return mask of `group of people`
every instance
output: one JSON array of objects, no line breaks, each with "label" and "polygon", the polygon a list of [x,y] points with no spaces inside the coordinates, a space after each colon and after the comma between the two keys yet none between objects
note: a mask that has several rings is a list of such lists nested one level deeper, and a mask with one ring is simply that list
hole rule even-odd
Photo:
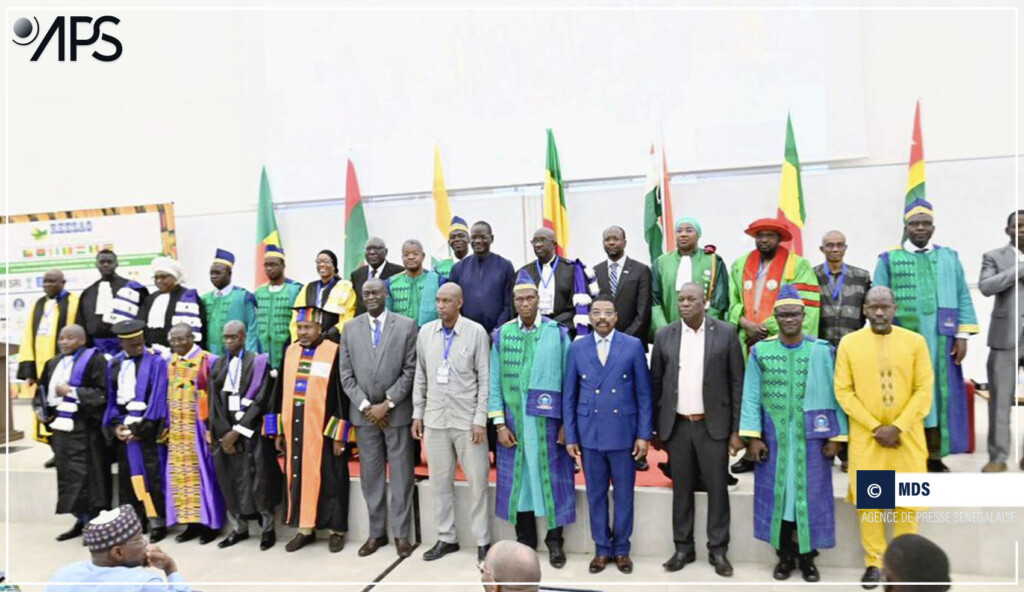
[{"label": "group of people", "polygon": [[[708,493],[707,546],[716,574],[730,576],[729,456],[744,451],[732,472],[755,472],[755,536],[778,550],[773,576],[781,581],[799,567],[805,581],[819,581],[815,554],[835,545],[832,458],[846,457],[850,471],[850,502],[855,502],[856,470],[948,471],[941,458],[968,449],[967,401],[961,367],[969,335],[979,330],[957,251],[932,244],[934,210],[920,198],[905,208],[905,243],[880,255],[873,274],[845,263],[846,238],[835,230],[824,235],[818,268],[786,247],[791,227],[783,219],[758,219],[745,229],[757,247],[727,267],[712,245],[700,246],[703,228],[689,216],[674,223],[677,248],[648,266],[625,256],[626,232],[614,225],[602,233],[607,259],[592,268],[558,255],[554,232],[541,227],[530,241],[537,258],[519,269],[490,249],[494,236],[489,224],[453,218],[449,240],[453,258],[426,270],[420,241],[404,241],[400,266],[388,262],[384,241],[370,238],[365,247],[366,264],[342,280],[335,253],[325,249],[316,256],[317,279],[304,286],[286,278],[282,249],[268,246],[263,266],[269,281],[252,293],[231,283],[234,256],[219,249],[209,270],[214,290],[202,295],[183,285],[180,264],[164,257],[153,262],[155,293],[116,274],[116,255],[106,250],[96,257],[101,278],[78,297],[65,291],[60,271],[48,271],[22,343],[19,377],[39,383],[34,403],[39,422],[50,429],[58,472],[58,512],[76,516],[75,526],[58,539],[73,538],[110,502],[108,444],[118,462],[119,500],[130,502],[156,542],[176,523],[188,525],[176,540],[213,541],[227,520],[229,534],[217,544],[225,548],[249,537],[249,519],[260,522],[262,550],[275,545],[274,508],[284,502],[284,522],[298,530],[285,549],[296,552],[327,529],[330,552],[341,551],[348,525],[349,459],[357,444],[361,487],[370,517],[370,535],[357,554],[366,557],[393,540],[399,557],[410,556],[414,465],[425,450],[436,506],[437,543],[422,555],[430,562],[458,550],[453,482],[457,464],[468,482],[472,535],[482,562],[492,543],[487,492],[492,451],[497,472],[496,516],[514,524],[518,542],[536,549],[540,519],[551,566],[564,567],[563,528],[576,519],[574,473],[582,465],[596,553],[588,569],[597,574],[610,563],[629,574],[635,476],[650,447],[666,450],[673,484],[672,521],[675,552],[663,566],[673,572],[694,561],[694,492],[701,482]],[[990,331],[990,471],[1005,470],[1009,447],[1008,407],[1015,383],[1014,328]],[[994,321],[1013,314],[1013,288],[1020,279],[1017,213],[1007,223],[1010,245],[986,254],[980,289],[998,297]],[[879,582],[886,540],[882,521],[860,520],[867,586]],[[897,522],[896,535],[916,532],[915,521]],[[614,516],[609,516],[609,489],[613,484]]]}]

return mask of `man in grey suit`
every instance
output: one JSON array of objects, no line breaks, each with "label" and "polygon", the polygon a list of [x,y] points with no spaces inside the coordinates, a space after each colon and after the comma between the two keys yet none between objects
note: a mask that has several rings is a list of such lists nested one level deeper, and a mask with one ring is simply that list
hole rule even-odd
[{"label": "man in grey suit", "polygon": [[[1011,403],[1015,395],[1016,376],[1019,363],[1015,350],[1022,339],[1022,324],[1020,315],[1015,318],[1015,286],[1016,290],[1016,315],[1024,314],[1024,267],[1021,263],[1024,255],[1020,249],[1024,247],[1024,221],[1018,217],[1024,210],[1019,210],[1009,216],[1005,231],[1011,240],[1008,245],[984,253],[978,288],[986,296],[996,296],[989,327],[988,344],[990,352],[987,364],[987,371],[990,388],[988,450],[990,459],[981,472],[1002,472],[1006,470],[1011,438],[1010,427]],[[1024,457],[1020,466],[1024,470]]]},{"label": "man in grey suit", "polygon": [[702,285],[689,282],[679,288],[677,304],[681,319],[666,326],[656,333],[651,362],[656,446],[667,448],[673,481],[673,506],[672,517],[675,552],[662,566],[668,571],[677,571],[696,560],[693,535],[694,523],[694,488],[699,473],[706,483],[708,498],[707,529],[709,560],[718,575],[725,577],[733,575],[733,569],[726,556],[729,540],[730,516],[727,479],[728,456],[747,447],[738,434],[744,375],[744,361],[735,326],[705,315],[705,294]]},{"label": "man in grey suit", "polygon": [[[368,556],[388,542],[384,526],[389,523],[394,536],[398,555],[404,559],[413,552],[410,541],[413,495],[413,449],[410,430],[413,406],[411,396],[412,385],[415,373],[417,329],[414,320],[386,311],[387,289],[382,279],[370,278],[362,285],[362,299],[367,310],[347,323],[339,343],[339,375],[344,390],[351,402],[349,416],[355,428],[360,451],[359,459],[362,491],[369,510],[370,536],[358,551],[360,557]],[[385,510],[386,462],[390,465],[391,484],[389,504]]]}]

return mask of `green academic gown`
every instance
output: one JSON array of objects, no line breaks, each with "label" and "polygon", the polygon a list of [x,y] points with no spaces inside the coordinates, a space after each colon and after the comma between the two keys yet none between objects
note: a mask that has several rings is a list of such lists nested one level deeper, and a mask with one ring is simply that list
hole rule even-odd
[{"label": "green academic gown", "polygon": [[230,291],[222,296],[213,291],[205,293],[202,297],[206,317],[204,321],[204,329],[206,333],[205,349],[217,356],[225,354],[222,335],[224,326],[228,321],[238,320],[245,324],[247,333],[245,346],[246,350],[255,353],[260,353],[258,337],[257,316],[257,304],[254,295],[250,292],[237,286],[231,286]]},{"label": "green academic gown", "polygon": [[[692,271],[690,281],[702,285],[708,301],[707,315],[717,319],[725,319],[729,309],[729,281],[727,269],[722,258],[715,253],[714,247],[707,246],[690,255]],[[661,255],[652,267],[653,279],[653,301],[651,334],[665,326],[679,320],[676,289],[678,268],[682,257],[677,250]]]},{"label": "green academic gown", "polygon": [[728,321],[738,326],[739,341],[745,345],[746,331],[740,326],[740,319],[744,317],[754,322],[764,324],[769,336],[778,335],[779,329],[772,309],[782,284],[792,284],[798,290],[805,307],[803,330],[804,335],[817,335],[820,315],[820,290],[816,274],[807,260],[790,252],[783,247],[779,247],[774,258],[766,270],[767,277],[759,306],[755,307],[754,299],[760,255],[757,250],[751,251],[733,262],[730,273],[729,286],[729,308]]}]

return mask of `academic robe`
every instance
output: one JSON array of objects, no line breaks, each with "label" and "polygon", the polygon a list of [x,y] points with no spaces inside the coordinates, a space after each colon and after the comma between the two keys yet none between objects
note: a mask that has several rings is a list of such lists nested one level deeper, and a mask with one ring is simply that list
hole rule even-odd
[{"label": "academic robe", "polygon": [[566,328],[545,317],[539,317],[534,330],[527,332],[520,328],[518,318],[493,331],[490,359],[490,387],[488,416],[497,423],[505,423],[516,435],[517,445],[509,448],[499,445],[496,450],[497,478],[496,515],[515,524],[518,512],[534,512],[535,516],[545,518],[549,529],[575,522],[575,492],[573,463],[564,446],[557,443],[558,433],[562,425],[562,383],[570,341]]},{"label": "academic robe", "polygon": [[774,316],[773,307],[782,284],[792,284],[798,291],[805,306],[803,328],[804,335],[818,336],[818,324],[820,313],[820,290],[816,274],[808,261],[780,246],[766,270],[767,276],[759,305],[755,310],[755,295],[757,274],[761,256],[756,249],[735,260],[731,267],[729,282],[729,312],[727,320],[738,327],[738,337],[745,350],[746,332],[740,325],[739,320],[744,317],[751,321],[764,324],[769,337],[779,334],[778,324]]},{"label": "academic robe", "polygon": [[[698,249],[691,255],[691,277],[686,279],[704,287],[704,292],[707,299],[706,313],[713,318],[724,320],[729,316],[729,278],[727,269],[723,260],[715,251],[715,247],[709,245]],[[651,336],[660,328],[679,320],[676,286],[680,262],[683,257],[675,250],[660,256],[652,267],[653,279],[653,300]]]},{"label": "academic robe", "polygon": [[[140,307],[149,293],[147,288],[141,284],[115,274],[109,282],[101,278],[86,288],[80,296],[78,317],[87,335],[87,346],[100,348],[101,352],[112,357],[120,351],[119,339],[111,330],[113,324],[122,320],[137,319]],[[109,284],[111,299],[109,303],[102,303],[101,285],[105,283]]]},{"label": "academic robe", "polygon": [[433,270],[443,279],[442,283],[448,280],[454,265],[462,260],[453,257],[437,261],[432,264]]},{"label": "academic robe", "polygon": [[925,420],[925,427],[941,429],[941,455],[967,452],[969,436],[967,405],[972,404],[967,398],[962,366],[955,364],[952,357],[953,340],[959,335],[964,336],[980,332],[964,271],[955,250],[934,245],[927,253],[912,253],[902,248],[895,248],[880,255],[875,268],[873,284],[891,288],[896,302],[895,324],[923,335],[928,346],[935,375],[933,400],[930,412]]},{"label": "academic robe", "polygon": [[326,284],[318,280],[306,284],[305,288],[298,293],[293,306],[318,306],[324,311],[322,323],[325,338],[337,344],[344,325],[356,315],[356,293],[351,283],[336,276]]},{"label": "academic robe", "polygon": [[515,270],[510,261],[492,252],[484,257],[469,255],[454,265],[448,280],[460,286],[463,292],[463,306],[461,310],[462,315],[480,324],[490,334],[495,328],[499,327],[514,317],[512,293],[515,276]]},{"label": "academic robe", "polygon": [[111,506],[111,477],[110,464],[106,460],[106,443],[102,422],[107,403],[107,361],[97,349],[82,347],[71,356],[74,360],[68,385],[75,390],[54,407],[47,400],[51,379],[59,362],[67,356],[61,354],[49,360],[44,367],[33,402],[33,407],[37,414],[47,418],[53,418],[51,442],[56,463],[57,479],[57,514],[94,514]]},{"label": "academic robe", "polygon": [[[857,470],[892,470],[898,472],[925,472],[928,453],[924,430],[924,420],[932,405],[934,376],[927,344],[923,337],[911,331],[895,326],[888,335],[876,335],[869,326],[847,335],[841,340],[837,353],[835,376],[836,397],[849,419],[849,443],[848,447],[849,477],[848,502],[856,503]],[[900,445],[896,448],[884,448],[874,438],[873,431],[881,425],[893,425],[900,430]]]},{"label": "academic robe", "polygon": [[762,439],[768,447],[767,460],[755,464],[754,536],[780,549],[781,521],[795,522],[800,554],[835,546],[835,525],[831,459],[824,457],[823,446],[827,440],[843,442],[848,439],[847,417],[834,397],[834,360],[830,343],[806,336],[801,343],[791,347],[772,337],[752,346],[746,369],[739,430],[740,437]]},{"label": "academic robe", "polygon": [[62,290],[53,300],[44,295],[35,302],[25,327],[18,354],[19,363],[16,377],[21,380],[38,380],[47,361],[54,357],[57,352],[57,341],[60,331],[68,325],[76,323],[79,304],[79,296]]},{"label": "academic robe", "polygon": [[300,528],[323,528],[343,532],[347,531],[349,487],[348,450],[340,456],[333,455],[333,441],[347,441],[349,400],[341,390],[338,369],[338,344],[323,338],[312,348],[305,348],[296,341],[286,350],[281,377],[277,382],[274,404],[274,414],[268,414],[264,421],[268,435],[282,435],[285,445],[285,493],[286,497],[285,524]]},{"label": "academic robe", "polygon": [[[167,455],[166,443],[162,440],[167,414],[167,363],[155,350],[147,349],[135,361],[136,386],[130,400],[125,403],[118,403],[119,375],[126,356],[123,351],[109,361],[107,376],[107,406],[102,423],[110,432],[118,463],[119,499],[133,504],[141,519],[165,516],[164,471]],[[122,424],[127,426],[138,440],[123,442],[113,435],[113,429]]]},{"label": "academic robe", "polygon": [[[568,329],[572,338],[576,335],[576,327],[575,318],[577,311],[573,298],[575,294],[574,286],[575,280],[574,261],[561,257],[556,256],[552,263],[554,270],[550,282],[554,284],[554,296],[553,309],[551,313],[544,313],[551,319]],[[516,276],[525,270],[540,290],[541,278],[539,260],[534,260],[521,267],[516,273]]]},{"label": "academic robe", "polygon": [[269,354],[271,367],[277,370],[281,368],[285,347],[297,337],[297,328],[293,322],[293,312],[292,307],[303,286],[294,280],[285,279],[284,283],[276,289],[268,283],[261,285],[254,294],[257,304],[257,336],[259,343],[259,352]]},{"label": "academic robe", "polygon": [[[209,423],[213,444],[213,455],[217,476],[228,510],[235,515],[250,515],[261,512],[273,512],[281,497],[281,471],[277,464],[273,439],[262,435],[265,414],[272,404],[273,392],[269,374],[271,367],[269,354],[256,354],[247,350],[242,352],[238,391],[238,411],[231,411],[231,394],[223,391],[230,363],[229,355],[221,356],[213,366],[210,375],[210,418]],[[235,454],[228,456],[218,442],[233,428],[240,433],[235,445]]]},{"label": "academic robe", "polygon": [[223,355],[224,351],[223,340],[223,329],[227,322],[234,320],[241,321],[246,327],[246,349],[257,353],[261,351],[258,337],[257,316],[257,301],[252,293],[238,286],[231,286],[231,290],[225,295],[218,295],[216,291],[210,291],[201,296],[205,315],[204,320],[205,331],[207,335],[205,349],[217,356]]},{"label": "academic robe", "polygon": [[414,320],[418,328],[438,318],[436,304],[436,295],[442,280],[438,274],[431,270],[425,270],[418,276],[413,278],[405,271],[390,277],[386,281],[388,290],[387,309],[398,314],[405,316]]},{"label": "academic robe", "polygon": [[166,504],[167,525],[200,523],[216,531],[223,525],[225,505],[216,477],[210,444],[207,440],[208,424],[210,367],[218,357],[194,346],[184,357],[174,353],[168,363],[169,386],[167,396],[167,415],[164,422],[167,427],[167,460],[165,464]]},{"label": "academic robe", "polygon": [[150,311],[155,302],[161,297],[162,293],[158,291],[153,293],[146,297],[140,310],[138,318],[146,322],[145,339],[147,346],[153,347],[169,357],[169,348],[168,333],[171,327],[180,323],[185,323],[192,327],[195,344],[202,349],[205,344],[206,331],[204,327],[205,313],[203,302],[196,290],[187,288],[178,284],[167,294],[168,298],[166,312],[161,319],[150,319]]}]

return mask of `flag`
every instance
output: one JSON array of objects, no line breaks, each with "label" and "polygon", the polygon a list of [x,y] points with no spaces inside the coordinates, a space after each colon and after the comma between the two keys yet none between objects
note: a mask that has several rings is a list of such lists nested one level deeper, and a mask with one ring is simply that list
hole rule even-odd
[{"label": "flag", "polygon": [[[916,199],[925,199],[925,164],[923,152],[923,144],[920,121],[920,101],[918,101],[915,110],[912,138],[912,143],[909,164],[908,180],[905,201],[905,207]],[[903,211],[901,209],[901,221]]]},{"label": "flag", "polygon": [[782,171],[778,207],[778,217],[790,223],[793,240],[783,244],[798,255],[802,255],[802,228],[806,219],[802,187],[800,166],[791,119],[787,115],[787,126],[784,161],[782,165]]},{"label": "flag", "polygon": [[565,256],[569,237],[569,225],[562,177],[557,150],[552,130],[548,128],[547,133],[547,153],[543,200],[543,227],[551,229],[555,233],[556,243],[556,252],[558,256]]},{"label": "flag", "polygon": [[644,207],[644,236],[649,248],[650,260],[652,265],[663,252],[662,245],[663,234],[662,230],[663,218],[661,191],[661,170],[660,172],[653,143],[650,149],[651,162],[647,180]]},{"label": "flag", "polygon": [[665,252],[670,252],[676,249],[675,238],[674,220],[672,209],[672,202],[670,190],[670,176],[667,167],[667,160],[664,148],[664,143],[662,140],[662,195],[663,217],[663,226],[665,237]]},{"label": "flag", "polygon": [[350,158],[347,164],[345,203],[345,228],[344,264],[343,273],[346,278],[362,264],[364,256],[364,247],[369,237],[355,169]]},{"label": "flag", "polygon": [[274,245],[278,247],[283,247],[277,225],[273,207],[272,195],[266,168],[262,167],[257,217],[255,274],[255,287],[268,281],[263,268],[264,255],[267,245]]},{"label": "flag", "polygon": [[449,228],[452,217],[450,204],[443,176],[439,147],[435,145],[434,163],[433,194],[436,225],[446,241],[448,240]]}]

